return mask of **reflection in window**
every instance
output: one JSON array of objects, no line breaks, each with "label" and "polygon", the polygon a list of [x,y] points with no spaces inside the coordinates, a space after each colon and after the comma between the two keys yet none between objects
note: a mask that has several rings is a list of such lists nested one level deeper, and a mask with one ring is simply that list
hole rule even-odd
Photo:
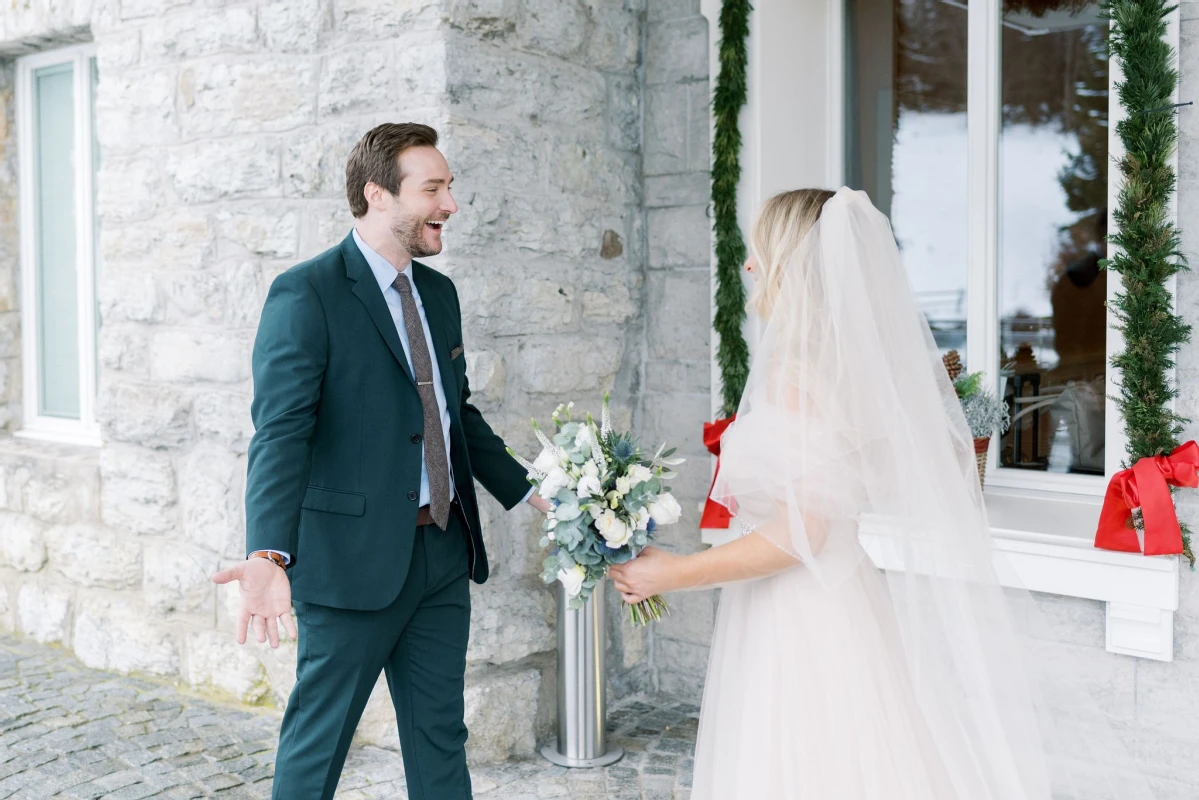
[{"label": "reflection in window", "polygon": [[911,282],[940,349],[966,351],[967,225],[967,15],[965,4],[940,0],[847,0],[846,176],[849,187],[865,190],[877,207],[890,217]]},{"label": "reflection in window", "polygon": [[1009,0],[1005,5],[1002,34],[1002,129],[1000,143],[1000,250],[998,299],[1000,322],[1000,388],[1013,416],[1013,426],[1001,441],[1000,466],[1050,471],[1102,474],[1104,458],[1104,411],[1106,356],[1106,276],[1099,263],[1106,256],[1108,96],[1107,29],[1097,2]]}]

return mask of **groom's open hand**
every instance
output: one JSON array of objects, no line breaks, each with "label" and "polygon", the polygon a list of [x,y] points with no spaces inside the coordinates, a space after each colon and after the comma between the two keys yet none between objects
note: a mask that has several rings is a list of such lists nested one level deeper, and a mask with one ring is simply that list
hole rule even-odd
[{"label": "groom's open hand", "polygon": [[269,640],[272,648],[278,648],[280,637],[278,627],[279,623],[292,638],[298,638],[291,612],[292,607],[289,581],[283,568],[268,559],[255,557],[213,575],[212,579],[215,583],[224,584],[234,581],[239,583],[241,607],[236,626],[238,644],[244,644],[247,639],[247,627],[252,624],[257,640],[261,643]]}]

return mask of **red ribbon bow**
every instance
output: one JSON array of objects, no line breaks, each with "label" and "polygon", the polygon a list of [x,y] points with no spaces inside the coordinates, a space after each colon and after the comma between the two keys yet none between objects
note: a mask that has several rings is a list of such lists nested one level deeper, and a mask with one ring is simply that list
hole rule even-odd
[{"label": "red ribbon bow", "polygon": [[1143,552],[1131,519],[1132,509],[1141,507],[1144,523],[1144,555],[1170,555],[1183,553],[1182,533],[1168,486],[1199,488],[1199,443],[1188,441],[1177,448],[1168,456],[1161,455],[1139,459],[1131,468],[1120,471],[1113,476],[1106,493],[1095,540],[1096,548],[1128,552]]},{"label": "red ribbon bow", "polygon": [[712,500],[710,495],[719,473],[719,461],[721,437],[732,422],[737,418],[735,414],[733,417],[719,420],[714,423],[705,422],[703,429],[703,442],[708,451],[717,457],[717,463],[705,508],[700,523],[700,528],[722,528],[726,529],[730,526],[731,514],[725,506]]}]

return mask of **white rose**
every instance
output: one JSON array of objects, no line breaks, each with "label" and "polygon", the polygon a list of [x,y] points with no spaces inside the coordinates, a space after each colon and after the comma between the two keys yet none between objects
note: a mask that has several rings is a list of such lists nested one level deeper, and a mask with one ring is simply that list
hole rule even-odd
[{"label": "white rose", "polygon": [[544,449],[534,462],[534,467],[543,473],[548,473],[553,469],[559,465],[558,459],[552,450]]},{"label": "white rose", "polygon": [[589,460],[583,464],[582,470],[582,474],[588,477],[598,477],[599,473],[598,466],[593,461]]},{"label": "white rose", "polygon": [[582,589],[582,585],[586,577],[586,573],[581,566],[576,564],[569,569],[559,571],[557,577],[564,587],[568,597],[573,598],[579,595]]},{"label": "white rose", "polygon": [[632,531],[614,512],[605,510],[600,516],[596,524],[598,530],[604,538],[607,545],[611,548],[618,548],[624,546],[632,536]]},{"label": "white rose", "polygon": [[632,486],[632,482],[630,478],[626,477],[621,477],[616,479],[616,491],[619,497],[623,497],[628,494]]},{"label": "white rose", "polygon": [[554,467],[541,482],[538,489],[538,494],[544,499],[549,500],[553,500],[561,489],[566,487],[570,484],[570,479],[566,472],[559,467]]},{"label": "white rose", "polygon": [[592,496],[602,496],[603,491],[599,478],[594,476],[586,476],[579,480],[577,488],[577,495],[581,498]]},{"label": "white rose", "polygon": [[632,485],[636,485],[650,480],[653,476],[652,472],[647,468],[640,464],[631,466],[628,470],[628,476]]},{"label": "white rose", "polygon": [[659,496],[654,502],[650,503],[648,508],[650,515],[657,525],[667,525],[676,523],[681,516],[681,508],[671,493],[666,493]]},{"label": "white rose", "polygon": [[651,518],[649,510],[643,507],[637,514],[636,523],[636,529],[643,531],[648,529],[648,525]]}]

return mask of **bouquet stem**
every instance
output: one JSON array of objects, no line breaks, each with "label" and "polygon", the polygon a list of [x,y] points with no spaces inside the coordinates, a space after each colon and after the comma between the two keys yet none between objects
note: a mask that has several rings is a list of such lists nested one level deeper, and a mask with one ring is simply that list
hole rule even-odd
[{"label": "bouquet stem", "polygon": [[630,620],[634,627],[641,627],[660,620],[669,613],[669,608],[663,598],[659,595],[655,595],[635,604],[624,603],[629,612]]}]

